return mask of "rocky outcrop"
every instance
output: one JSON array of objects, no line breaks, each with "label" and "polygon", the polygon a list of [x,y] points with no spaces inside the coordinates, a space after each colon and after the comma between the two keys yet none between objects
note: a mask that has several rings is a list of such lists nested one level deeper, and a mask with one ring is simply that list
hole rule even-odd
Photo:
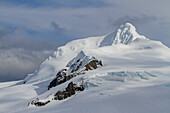
[{"label": "rocky outcrop", "polygon": [[67,69],[63,69],[57,73],[56,78],[51,81],[53,82],[50,82],[50,86],[49,84],[48,89],[50,89],[52,87],[56,86],[65,82],[69,79],[70,79],[74,76],[69,76],[68,78],[67,73]]},{"label": "rocky outcrop", "polygon": [[29,106],[30,105],[34,105],[38,107],[40,106],[44,106],[50,102],[50,100],[46,101],[47,102],[42,102],[37,98],[37,99],[32,101],[27,105]]},{"label": "rocky outcrop", "polygon": [[88,64],[87,64],[84,66],[86,71],[87,71],[91,70],[96,69],[100,66],[102,67],[103,65],[101,61],[95,60],[90,61]]},{"label": "rocky outcrop", "polygon": [[51,81],[48,87],[48,90],[51,88],[61,84],[69,80],[74,77],[79,76],[77,75],[82,75],[86,73],[86,71],[93,70],[103,66],[101,61],[95,60],[93,60],[91,61],[83,67],[83,70],[74,72],[69,74],[68,76],[67,73],[67,69],[64,69],[59,72],[58,73],[56,76],[56,78]]},{"label": "rocky outcrop", "polygon": [[53,100],[58,100],[59,101],[67,98],[72,96],[73,95],[77,93],[75,92],[82,91],[84,90],[83,81],[82,81],[80,85],[76,84],[75,84],[72,82],[69,83],[67,87],[63,90],[61,90],[57,91],[57,92],[51,100],[50,99],[44,102],[38,99],[38,98],[35,100],[31,101],[28,105],[28,106],[33,105],[38,106],[36,107],[43,106],[44,106]]},{"label": "rocky outcrop", "polygon": [[[66,72],[63,72],[63,69],[64,71],[68,69],[64,69],[63,68],[62,72],[60,71],[56,76],[56,78],[52,80],[53,81],[49,83],[51,84],[48,86],[48,90],[49,89],[56,86],[61,84],[67,81],[76,76],[82,74],[86,74],[83,72],[79,72],[71,73],[68,75],[66,75]],[[63,73],[64,73],[64,74],[63,75]]]},{"label": "rocky outcrop", "polygon": [[82,84],[78,86],[77,84],[73,84],[73,82],[70,82],[65,90],[62,91],[60,90],[56,93],[54,99],[57,100],[62,100],[67,98],[73,95],[78,91],[83,91],[84,89],[83,82]]},{"label": "rocky outcrop", "polygon": [[[53,79],[50,83],[48,87],[48,89],[49,89],[56,86],[66,82],[67,81],[71,79],[76,76],[85,74],[87,71],[96,69],[103,66],[102,62],[94,57],[90,57],[85,55],[83,51],[81,51],[81,52],[65,66],[67,67],[61,70],[57,73],[56,78]],[[79,91],[83,91],[84,89],[83,82],[80,84],[75,84],[72,82],[70,82],[67,87],[63,90],[61,90],[57,91],[52,100],[58,100],[62,100],[72,96],[73,95],[77,92]],[[29,103],[29,105],[42,106],[43,106],[49,103],[51,100],[45,101],[46,102],[42,101],[41,102],[38,98],[37,100],[33,100],[33,101]]]},{"label": "rocky outcrop", "polygon": [[73,59],[67,64],[65,69],[63,69],[57,73],[56,78],[51,81],[48,87],[48,89],[49,89],[56,86],[61,84],[67,81],[76,76],[85,74],[86,72],[87,71],[96,69],[103,66],[102,62],[98,60],[94,57],[90,57],[85,55],[83,51],[81,51],[78,55],[78,56]]}]

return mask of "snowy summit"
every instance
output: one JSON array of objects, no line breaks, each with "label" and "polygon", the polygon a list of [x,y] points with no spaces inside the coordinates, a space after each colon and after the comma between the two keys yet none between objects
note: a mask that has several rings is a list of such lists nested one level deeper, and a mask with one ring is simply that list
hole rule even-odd
[{"label": "snowy summit", "polygon": [[53,113],[127,113],[160,113],[164,112],[166,113],[170,112],[169,107],[170,103],[168,99],[170,94],[169,88],[170,84],[169,67],[170,69],[170,49],[158,41],[151,40],[137,33],[136,29],[131,23],[125,23],[115,30],[117,31],[103,36],[85,38],[72,41],[63,46],[59,47],[49,58],[45,60],[35,72],[26,76],[24,80],[12,82],[0,83],[0,104],[1,102],[0,113],[24,113],[22,112],[31,113],[37,113],[39,112],[44,113],[48,112]]},{"label": "snowy summit", "polygon": [[145,37],[140,35],[136,32],[136,28],[131,24],[130,23],[126,23],[126,24],[120,26],[116,31],[117,32],[114,32],[106,36],[102,42],[101,41],[100,47],[110,45],[117,44],[119,43],[126,44],[126,45],[138,40],[146,39]]}]

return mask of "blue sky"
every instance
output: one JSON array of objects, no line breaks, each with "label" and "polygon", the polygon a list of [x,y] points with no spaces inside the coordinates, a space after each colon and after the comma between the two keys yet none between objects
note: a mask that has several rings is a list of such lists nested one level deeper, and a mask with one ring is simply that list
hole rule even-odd
[{"label": "blue sky", "polygon": [[0,81],[12,80],[21,79],[27,74],[33,72],[57,47],[63,45],[69,41],[80,38],[84,38],[90,36],[98,36],[107,34],[115,30],[117,27],[126,22],[130,22],[137,28],[137,32],[151,39],[160,41],[169,47],[170,47],[170,35],[169,31],[170,27],[170,16],[168,11],[170,10],[170,0],[149,0],[145,1],[141,0],[78,0],[0,0]]}]

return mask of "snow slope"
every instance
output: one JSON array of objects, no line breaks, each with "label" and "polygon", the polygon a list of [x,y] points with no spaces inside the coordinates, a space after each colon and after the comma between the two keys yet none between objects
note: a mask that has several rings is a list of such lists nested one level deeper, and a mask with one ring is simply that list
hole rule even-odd
[{"label": "snow slope", "polygon": [[[169,77],[170,69],[170,49],[158,41],[149,40],[149,39],[137,33],[135,28],[131,23],[127,23],[120,26],[116,31],[104,36],[95,37],[91,37],[84,39],[75,40],[68,43],[64,46],[60,47],[45,61],[41,65],[34,73],[28,75],[24,80],[20,81],[5,83],[0,83],[0,113],[21,113],[26,112],[35,113],[40,112],[47,113],[45,112],[56,113],[96,113],[135,113],[158,113],[162,112],[169,113],[170,111],[169,107],[170,103],[168,100],[170,93],[170,75]],[[62,84],[48,90],[48,85],[56,76],[58,72],[66,67],[70,70],[68,73],[72,71],[71,65],[75,64],[80,59],[84,64],[95,58],[102,61],[103,66],[94,70],[88,71],[85,74],[77,76],[69,80]],[[78,83],[84,81],[85,90],[81,92],[78,92],[74,95],[62,101],[53,100],[55,93],[59,90],[63,90],[71,82]],[[42,107],[28,106],[28,103],[35,99],[38,98],[42,101],[50,100],[50,103]],[[84,68],[80,66],[79,69]]]}]

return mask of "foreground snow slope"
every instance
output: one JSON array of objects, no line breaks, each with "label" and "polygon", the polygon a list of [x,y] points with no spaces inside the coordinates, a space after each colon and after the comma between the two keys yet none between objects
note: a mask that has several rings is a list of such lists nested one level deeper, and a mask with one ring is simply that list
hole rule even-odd
[{"label": "foreground snow slope", "polygon": [[[107,113],[145,113],[158,113],[162,112],[169,113],[170,111],[169,107],[170,103],[168,100],[170,93],[170,78],[169,74],[170,62],[170,49],[158,41],[154,41],[138,34],[134,26],[129,23],[120,26],[116,31],[105,36],[95,37],[90,37],[85,39],[81,39],[69,42],[64,46],[58,48],[33,74],[29,74],[23,81],[19,81],[6,83],[0,83],[0,113],[17,113],[30,112],[35,113],[39,112],[62,113]],[[55,77],[58,72],[66,67],[76,63],[77,60],[88,61],[86,58],[94,58],[102,61],[103,66],[94,70],[86,72],[85,74],[77,76],[60,85],[59,85],[48,90],[48,85]],[[53,97],[58,90],[63,90],[72,81],[75,83],[80,83],[83,79],[85,90],[81,92],[78,92],[74,95],[62,101],[53,100]],[[38,98],[42,101],[51,100],[51,102],[45,106],[42,107],[28,106],[28,103],[35,99]]]}]

